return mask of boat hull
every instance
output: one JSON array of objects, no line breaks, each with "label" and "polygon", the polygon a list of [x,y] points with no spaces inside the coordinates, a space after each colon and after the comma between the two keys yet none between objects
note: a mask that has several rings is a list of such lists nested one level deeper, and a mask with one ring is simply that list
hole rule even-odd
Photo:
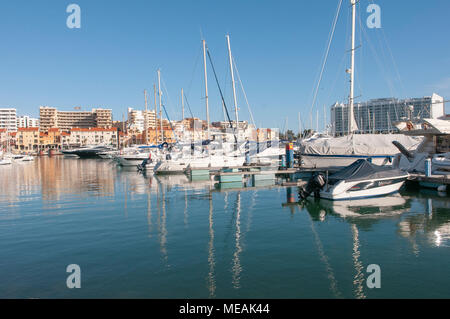
[{"label": "boat hull", "polygon": [[403,185],[407,178],[407,175],[403,176],[399,176],[395,178],[390,178],[373,180],[359,181],[352,181],[350,182],[342,181],[335,185],[329,187],[325,186],[325,190],[320,191],[320,198],[332,200],[350,200],[384,196],[398,192]]}]

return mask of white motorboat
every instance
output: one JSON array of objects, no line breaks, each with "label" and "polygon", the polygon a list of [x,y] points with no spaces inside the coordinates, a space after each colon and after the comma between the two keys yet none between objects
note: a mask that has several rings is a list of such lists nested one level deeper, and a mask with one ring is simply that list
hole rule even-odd
[{"label": "white motorboat", "polygon": [[0,160],[0,165],[8,165],[12,164],[12,160],[9,158],[3,158],[1,159]]},{"label": "white motorboat", "polygon": [[432,166],[433,170],[446,171],[450,171],[450,152],[447,153],[434,155],[433,159],[432,160]]},{"label": "white motorboat", "polygon": [[317,174],[311,178],[306,187],[300,188],[299,193],[300,199],[305,199],[312,193],[321,198],[333,200],[351,200],[372,197],[383,196],[397,192],[407,179],[408,173],[401,170],[376,165],[362,159],[331,175],[327,178],[322,174]]},{"label": "white motorboat", "polygon": [[34,161],[34,157],[30,155],[24,155],[21,159],[22,162],[27,162]]},{"label": "white motorboat", "polygon": [[237,166],[241,166],[244,164],[245,160],[244,156],[213,155],[209,156],[205,155],[200,157],[191,156],[187,157],[180,157],[176,159],[168,159],[159,161],[156,165],[154,169],[156,173],[161,174],[177,174],[184,173],[188,167],[193,168],[203,168],[212,167],[217,168]]}]

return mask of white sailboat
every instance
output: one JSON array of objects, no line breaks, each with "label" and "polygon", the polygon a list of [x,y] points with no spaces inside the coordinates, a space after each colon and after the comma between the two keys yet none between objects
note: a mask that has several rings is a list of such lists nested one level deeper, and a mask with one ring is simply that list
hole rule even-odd
[{"label": "white sailboat", "polygon": [[348,131],[346,136],[338,137],[331,137],[327,136],[318,138],[305,139],[299,142],[299,153],[302,166],[307,167],[321,168],[334,167],[344,167],[349,165],[359,159],[371,159],[372,162],[379,165],[391,165],[393,159],[399,152],[397,148],[391,143],[394,141],[400,141],[407,149],[412,150],[416,148],[421,142],[420,138],[404,136],[403,134],[355,134],[358,130],[357,124],[354,118],[354,95],[355,53],[355,32],[356,0],[350,0],[352,11],[351,48],[350,68],[346,71],[350,76],[350,90],[348,104]]}]

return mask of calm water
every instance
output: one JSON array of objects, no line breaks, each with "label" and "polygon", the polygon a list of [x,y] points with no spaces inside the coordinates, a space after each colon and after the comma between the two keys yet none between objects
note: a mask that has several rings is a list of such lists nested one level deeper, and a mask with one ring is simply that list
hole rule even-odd
[{"label": "calm water", "polygon": [[[288,188],[254,188],[217,190],[211,182],[189,182],[185,176],[174,176],[163,178],[139,175],[134,169],[124,170],[105,160],[82,160],[56,157],[39,159],[32,163],[15,164],[9,167],[0,167],[0,298],[106,298],[332,298],[369,298],[450,297],[450,198],[433,192],[404,192],[398,196],[360,202],[311,201],[306,206],[286,205]],[[82,275],[82,288],[70,290],[66,286],[66,267],[70,264],[80,264]],[[368,264],[378,264],[381,268],[381,289],[369,289],[366,285]]]}]

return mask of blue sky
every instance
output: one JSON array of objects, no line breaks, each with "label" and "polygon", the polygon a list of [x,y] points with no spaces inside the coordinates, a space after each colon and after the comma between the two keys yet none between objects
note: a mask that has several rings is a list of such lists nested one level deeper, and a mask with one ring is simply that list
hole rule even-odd
[{"label": "blue sky", "polygon": [[[179,119],[181,115],[180,89],[185,88],[194,116],[205,118],[203,67],[200,55],[202,36],[207,41],[227,104],[231,108],[232,103],[230,74],[227,60],[226,33],[230,34],[233,54],[257,125],[283,128],[287,117],[289,127],[298,130],[297,113],[301,112],[305,126],[309,121],[309,114],[320,111],[320,125],[323,126],[323,109],[336,101],[345,101],[348,95],[348,77],[344,71],[349,65],[349,0],[344,0],[315,108],[311,112],[312,96],[338,0],[308,1],[214,0],[166,1],[71,0],[12,1],[0,0],[0,107],[16,107],[20,115],[38,116],[38,106],[43,105],[54,106],[64,110],[72,110],[76,105],[86,109],[104,107],[113,109],[114,119],[120,120],[128,107],[143,108],[144,102],[143,90],[148,89],[152,95],[157,69],[161,69],[164,86],[164,101],[171,119]],[[415,1],[361,0],[358,12],[364,28],[358,26],[356,64],[356,95],[360,101],[381,97],[421,97],[435,92],[448,99],[450,95],[450,41],[448,19],[450,0]],[[223,116],[219,94],[211,69],[208,64],[211,120],[222,120]],[[369,15],[365,10],[372,1],[381,7],[382,29],[368,29],[364,23]],[[68,29],[66,7],[76,2],[82,9],[81,29]],[[238,102],[240,106],[240,118],[250,120],[249,111],[239,87]]]}]

